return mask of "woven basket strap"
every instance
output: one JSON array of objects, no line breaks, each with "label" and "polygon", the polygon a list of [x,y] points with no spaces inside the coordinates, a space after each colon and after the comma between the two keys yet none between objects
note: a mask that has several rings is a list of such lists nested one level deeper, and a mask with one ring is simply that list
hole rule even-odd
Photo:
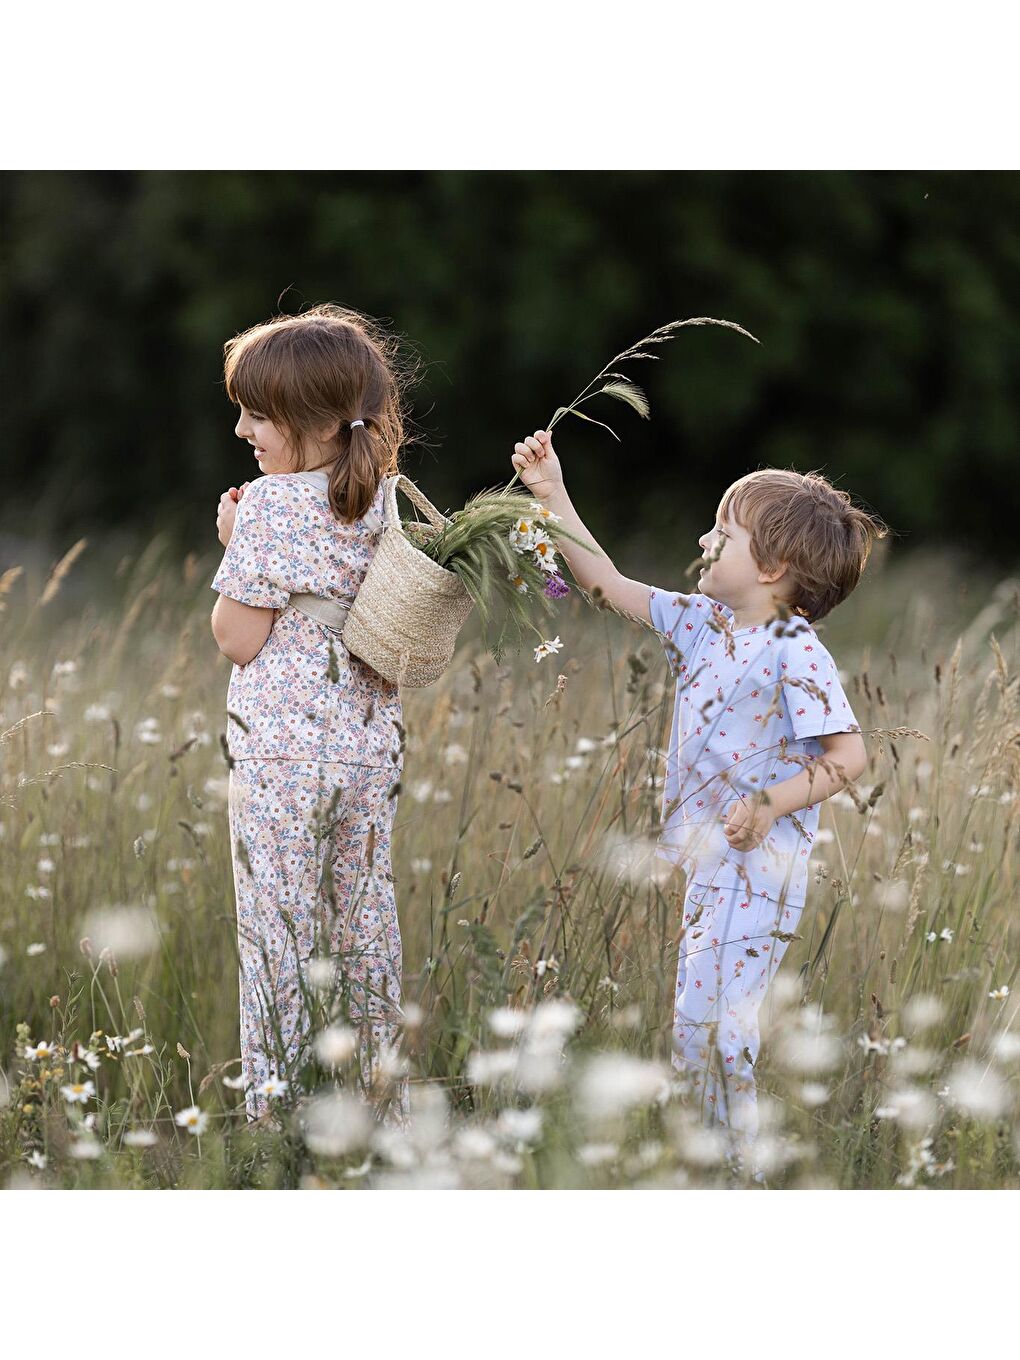
[{"label": "woven basket strap", "polygon": [[400,521],[396,500],[396,493],[399,486],[411,501],[424,513],[435,528],[443,529],[449,522],[432,504],[410,479],[400,473],[387,478],[384,496],[384,510],[385,528],[400,528]]}]

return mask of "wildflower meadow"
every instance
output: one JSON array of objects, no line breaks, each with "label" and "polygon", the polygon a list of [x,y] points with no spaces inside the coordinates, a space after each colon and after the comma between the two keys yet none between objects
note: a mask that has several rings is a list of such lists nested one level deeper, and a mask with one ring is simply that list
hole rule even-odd
[{"label": "wildflower meadow", "polygon": [[[452,667],[435,686],[404,692],[404,762],[394,834],[394,874],[404,953],[402,1036],[365,1090],[336,960],[310,959],[303,978],[311,1021],[301,1062],[266,1083],[271,1112],[256,1126],[246,1122],[238,1052],[237,946],[227,816],[226,689],[230,668],[209,633],[215,554],[178,561],[158,534],[144,551],[104,564],[82,541],[48,575],[10,568],[0,584],[0,1181],[79,1188],[761,1188],[727,1163],[720,1133],[702,1122],[670,1060],[670,1026],[684,884],[680,871],[653,855],[674,686],[657,638],[557,591],[554,647],[508,655],[499,665],[469,624]],[[980,578],[940,556],[879,557],[860,588],[823,628],[869,747],[869,767],[856,786],[823,803],[807,907],[762,1013],[759,1158],[770,1188],[1013,1189],[1020,1183],[1020,1020],[1017,1001],[1020,750],[1019,581]],[[410,1120],[390,1116],[394,1088],[409,1083]],[[647,576],[685,588],[678,569],[661,562]]]}]

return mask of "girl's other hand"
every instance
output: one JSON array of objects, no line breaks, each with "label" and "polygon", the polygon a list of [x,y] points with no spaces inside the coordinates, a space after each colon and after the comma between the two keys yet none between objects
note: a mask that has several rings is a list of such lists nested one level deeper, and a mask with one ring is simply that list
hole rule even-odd
[{"label": "girl's other hand", "polygon": [[553,447],[551,434],[543,430],[537,430],[533,436],[526,437],[524,441],[515,444],[512,464],[529,490],[542,502],[551,499],[564,486],[561,465]]},{"label": "girl's other hand", "polygon": [[219,501],[216,522],[218,539],[224,547],[228,545],[232,535],[237,506],[237,489],[232,487],[222,494]]},{"label": "girl's other hand", "polygon": [[232,535],[237,504],[243,496],[251,482],[246,482],[239,488],[231,486],[220,498],[217,520],[217,529],[220,542],[226,547]]}]

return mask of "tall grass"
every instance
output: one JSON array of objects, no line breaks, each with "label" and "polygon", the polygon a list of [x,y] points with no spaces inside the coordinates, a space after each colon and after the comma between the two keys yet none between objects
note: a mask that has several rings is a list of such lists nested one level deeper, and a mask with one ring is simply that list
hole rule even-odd
[{"label": "tall grass", "polygon": [[[138,557],[124,557],[103,588],[72,595],[89,553],[54,582],[8,579],[0,654],[0,1166],[9,1185],[37,1178],[62,1186],[500,1185],[505,1186],[741,1185],[669,1070],[669,1037],[684,879],[652,856],[673,690],[657,640],[572,597],[563,624],[573,654],[499,667],[471,635],[441,683],[403,696],[408,746],[394,834],[394,873],[404,948],[405,1031],[399,1058],[411,1081],[411,1126],[374,1125],[341,1072],[342,1091],[298,1111],[296,1086],[279,1099],[264,1126],[248,1128],[237,1088],[237,963],[222,740],[228,666],[209,633],[214,558],[173,563],[158,538]],[[959,584],[946,560],[920,559],[877,567],[824,631],[864,732],[912,728],[929,738],[867,737],[871,762],[856,791],[823,804],[808,904],[763,1014],[765,1042],[757,1067],[763,1121],[762,1156],[771,1186],[984,1188],[1018,1184],[1017,849],[1020,725],[1016,582]],[[86,939],[94,923],[127,931],[112,955]],[[201,1133],[188,1132],[173,1116],[194,1105],[206,1116]],[[72,1104],[59,1088],[88,1080],[96,1095]],[[24,1056],[43,1040],[53,1055]]]}]

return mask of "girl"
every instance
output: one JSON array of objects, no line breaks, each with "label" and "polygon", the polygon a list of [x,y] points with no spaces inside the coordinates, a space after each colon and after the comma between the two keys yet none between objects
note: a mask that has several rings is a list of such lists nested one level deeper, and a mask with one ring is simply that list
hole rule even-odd
[{"label": "girl", "polygon": [[[241,1051],[248,1119],[258,1119],[308,1057],[310,995],[327,1000],[333,1019],[349,1019],[359,1029],[361,1078],[366,1089],[384,1090],[385,1054],[396,1041],[400,999],[401,949],[389,847],[404,748],[399,689],[343,647],[338,628],[367,571],[382,531],[383,478],[396,473],[404,429],[394,341],[354,311],[323,303],[298,316],[278,316],[233,338],[224,346],[226,395],[241,409],[234,433],[252,445],[262,476],[221,498],[217,523],[225,554],[211,585],[219,594],[211,619],[219,649],[234,662],[228,690],[229,822],[238,929]],[[326,1065],[342,1062],[345,1034],[334,1029],[315,1046]],[[404,1083],[396,1089],[396,1109],[407,1111]]]}]

